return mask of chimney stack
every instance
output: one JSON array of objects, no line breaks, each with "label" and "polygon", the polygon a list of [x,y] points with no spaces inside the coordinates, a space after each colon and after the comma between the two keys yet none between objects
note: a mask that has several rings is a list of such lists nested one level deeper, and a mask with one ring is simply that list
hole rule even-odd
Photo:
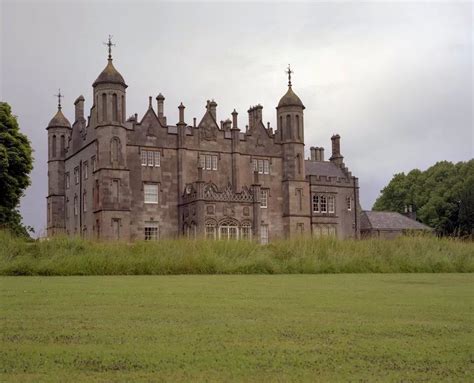
[{"label": "chimney stack", "polygon": [[320,161],[324,161],[324,149],[325,148],[321,147],[319,149],[319,159]]},{"label": "chimney stack", "polygon": [[343,157],[340,152],[340,136],[338,134],[331,136],[332,144],[332,155],[330,159],[330,161],[340,165],[343,163]]},{"label": "chimney stack", "polygon": [[185,107],[182,102],[181,102],[178,108],[179,110],[179,124],[185,124],[184,119],[184,111]]},{"label": "chimney stack", "polygon": [[216,119],[216,111],[217,103],[213,100],[212,100],[208,103],[209,107],[209,110],[214,119]]},{"label": "chimney stack", "polygon": [[163,117],[164,115],[164,102],[165,98],[160,92],[159,94],[156,98],[157,102],[157,114],[159,118]]},{"label": "chimney stack", "polygon": [[316,161],[316,154],[317,148],[313,147],[310,147],[310,155],[311,161]]},{"label": "chimney stack", "polygon": [[81,119],[84,119],[84,103],[85,99],[84,98],[81,94],[76,100],[74,103],[75,107],[75,121],[77,121]]},{"label": "chimney stack", "polygon": [[235,109],[234,109],[232,113],[232,127],[233,129],[237,129],[238,127],[237,118],[238,114]]}]

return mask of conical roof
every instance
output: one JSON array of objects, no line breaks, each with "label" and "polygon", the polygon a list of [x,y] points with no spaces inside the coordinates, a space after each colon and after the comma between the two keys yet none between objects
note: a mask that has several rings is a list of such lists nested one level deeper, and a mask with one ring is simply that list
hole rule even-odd
[{"label": "conical roof", "polygon": [[94,87],[99,84],[104,83],[111,83],[118,84],[122,85],[126,87],[128,85],[126,85],[123,77],[122,76],[116,69],[112,63],[112,59],[110,57],[106,66],[102,72],[100,74],[93,84],[93,88]]},{"label": "conical roof", "polygon": [[61,108],[58,108],[58,110],[54,117],[51,120],[48,125],[48,128],[53,127],[62,127],[71,128],[71,125],[67,118],[64,115],[61,110]]},{"label": "conical roof", "polygon": [[293,91],[291,85],[288,88],[288,90],[285,95],[281,98],[278,104],[278,108],[286,106],[298,106],[304,108],[305,108],[301,100]]}]

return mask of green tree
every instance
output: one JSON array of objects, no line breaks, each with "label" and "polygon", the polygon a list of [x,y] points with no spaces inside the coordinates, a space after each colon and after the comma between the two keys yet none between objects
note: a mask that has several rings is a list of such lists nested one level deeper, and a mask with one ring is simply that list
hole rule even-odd
[{"label": "green tree", "polygon": [[395,175],[390,182],[383,190],[373,206],[373,210],[383,210],[404,212],[406,206],[411,205],[417,214],[417,219],[434,228],[441,235],[458,235],[463,236],[472,235],[474,226],[474,159],[467,162],[452,163],[445,161],[439,162],[425,171],[421,171],[417,169],[411,171],[407,174],[401,173]]},{"label": "green tree", "polygon": [[33,158],[31,144],[27,137],[20,132],[19,126],[16,118],[11,112],[11,108],[9,104],[4,102],[0,102],[0,228],[8,228],[15,234],[28,236],[28,229],[21,224],[21,216],[18,210],[18,205],[25,189],[29,186],[30,182],[29,175],[32,169]]}]

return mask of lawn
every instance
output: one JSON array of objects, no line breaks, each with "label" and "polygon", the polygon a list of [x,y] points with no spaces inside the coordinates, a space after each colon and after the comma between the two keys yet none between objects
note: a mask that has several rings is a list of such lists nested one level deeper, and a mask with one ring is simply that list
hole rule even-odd
[{"label": "lawn", "polygon": [[0,277],[0,380],[17,382],[66,381],[259,381],[474,381],[473,358],[473,296],[474,274],[380,274],[152,276],[24,277]]}]

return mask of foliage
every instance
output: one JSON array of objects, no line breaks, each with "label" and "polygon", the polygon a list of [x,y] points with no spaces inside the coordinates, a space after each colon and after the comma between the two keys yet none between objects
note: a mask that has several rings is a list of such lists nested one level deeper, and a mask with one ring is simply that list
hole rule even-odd
[{"label": "foliage", "polygon": [[460,162],[456,164],[447,161],[439,162],[425,171],[421,171],[417,169],[411,171],[407,174],[401,173],[395,175],[390,182],[383,190],[373,206],[373,210],[385,210],[403,213],[406,206],[412,206],[417,215],[417,219],[429,226],[434,228],[439,235],[452,235],[465,236],[472,235],[474,230],[474,159],[467,162]]},{"label": "foliage", "polygon": [[28,236],[27,229],[21,223],[21,217],[17,209],[19,203],[25,189],[30,183],[29,175],[32,169],[32,164],[33,160],[30,142],[26,136],[20,132],[19,126],[16,118],[11,112],[11,107],[6,102],[0,102],[0,206],[0,228],[8,228],[14,233],[19,235]]},{"label": "foliage", "polygon": [[261,275],[65,277],[2,277],[0,285],[1,324],[0,329],[0,382],[322,382],[473,382],[472,345],[472,290],[474,274],[340,274],[336,275]]},{"label": "foliage", "polygon": [[309,237],[278,241],[266,246],[247,241],[167,240],[155,242],[96,242],[63,237],[32,243],[0,232],[0,275],[133,275],[222,274],[349,273],[440,272],[474,272],[474,244],[457,240],[432,237],[404,237],[393,240],[356,240],[316,239]]}]

